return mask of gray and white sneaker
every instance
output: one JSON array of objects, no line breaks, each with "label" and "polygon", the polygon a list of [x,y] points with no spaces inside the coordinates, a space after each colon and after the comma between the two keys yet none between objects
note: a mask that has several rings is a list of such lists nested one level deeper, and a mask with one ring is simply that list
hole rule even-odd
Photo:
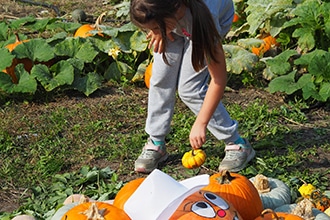
[{"label": "gray and white sneaker", "polygon": [[248,141],[248,140],[244,139],[245,143],[246,144],[237,144],[231,143],[225,146],[225,156],[223,160],[221,162],[219,166],[219,171],[223,170],[227,170],[230,172],[237,172],[245,168],[250,161],[254,158],[256,153],[255,152]]},{"label": "gray and white sneaker", "polygon": [[143,148],[142,152],[139,156],[137,160],[135,162],[135,171],[138,172],[145,173],[149,173],[153,171],[153,170],[157,168],[159,163],[164,161],[168,158],[168,154],[166,151],[166,146],[164,145],[158,146],[154,145],[151,139],[148,139],[148,141]]}]

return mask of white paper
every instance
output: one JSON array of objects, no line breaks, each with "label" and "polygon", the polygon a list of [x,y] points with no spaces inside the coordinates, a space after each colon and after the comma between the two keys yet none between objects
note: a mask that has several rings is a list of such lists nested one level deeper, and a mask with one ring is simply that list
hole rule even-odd
[{"label": "white paper", "polygon": [[188,196],[209,184],[209,175],[205,174],[190,178],[180,182],[177,181],[168,175],[155,168],[142,183],[125,203],[124,208],[125,211],[132,220],[168,220],[171,215],[172,215],[183,200]]}]

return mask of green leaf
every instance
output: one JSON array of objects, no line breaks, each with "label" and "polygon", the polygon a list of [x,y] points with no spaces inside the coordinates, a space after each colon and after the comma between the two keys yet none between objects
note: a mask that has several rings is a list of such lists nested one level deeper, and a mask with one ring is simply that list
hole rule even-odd
[{"label": "green leaf", "polygon": [[293,62],[295,63],[293,64],[297,65],[301,65],[308,66],[311,62],[312,59],[314,59],[314,57],[320,57],[327,53],[326,51],[317,49],[311,52],[304,54]]},{"label": "green leaf", "polygon": [[322,83],[320,87],[319,94],[321,99],[320,101],[326,102],[330,97],[330,82],[324,82],[326,83]]},{"label": "green leaf", "polygon": [[314,97],[318,96],[318,93],[315,85],[313,81],[313,76],[310,74],[304,74],[299,78],[298,82],[297,82],[302,89],[303,94],[302,94],[304,99],[306,100],[310,98],[310,97]]},{"label": "green leaf", "polygon": [[312,50],[315,46],[314,32],[310,31],[310,28],[308,27],[304,28],[298,28],[293,32],[292,36],[296,38],[298,38],[298,46],[304,51],[308,51]]},{"label": "green leaf", "polygon": [[142,81],[144,80],[144,76],[146,68],[149,62],[149,60],[144,60],[138,67],[137,71],[131,80],[133,82],[137,82]]},{"label": "green leaf", "polygon": [[82,45],[75,55],[76,58],[85,61],[83,62],[91,63],[98,54],[98,51],[96,51],[93,45],[88,41],[89,42],[87,42],[83,44]]},{"label": "green leaf", "polygon": [[95,73],[88,73],[87,75],[82,77],[78,76],[75,77],[74,81],[72,86],[79,91],[84,93],[87,97],[88,96],[94,92],[102,86],[102,78],[99,74]]},{"label": "green leaf", "polygon": [[256,63],[258,62],[258,57],[254,54],[250,52],[239,46],[231,45],[223,45],[223,48],[225,52],[226,58],[227,67],[227,71],[231,73],[240,74],[243,70],[247,71],[251,71]]},{"label": "green leaf", "polygon": [[135,31],[130,38],[130,43],[131,49],[136,50],[134,51],[142,52],[146,50],[148,45],[148,40],[146,38],[146,34],[143,32],[139,31]]},{"label": "green leaf", "polygon": [[12,83],[11,78],[6,74],[0,74],[0,88],[9,93],[34,93],[37,89],[37,83],[33,76],[28,73],[24,68],[24,64],[18,64],[15,68],[15,74],[17,75],[18,79],[18,84],[16,84]]},{"label": "green leaf", "polygon": [[267,67],[272,74],[279,75],[283,75],[290,71],[292,69],[291,65],[288,61],[290,57],[297,54],[298,53],[294,50],[288,50],[281,53],[275,57],[273,58],[261,59],[261,61],[265,62]]},{"label": "green leaf", "polygon": [[0,41],[3,41],[7,39],[8,33],[8,26],[5,22],[1,22],[0,25]]},{"label": "green leaf", "polygon": [[28,16],[26,17],[14,20],[10,23],[9,27],[12,29],[18,29],[25,24],[30,23],[32,23],[36,21],[36,18],[32,16]]},{"label": "green leaf", "polygon": [[277,92],[279,92],[277,91],[284,92],[287,94],[292,94],[296,91],[302,88],[300,86],[297,82],[296,84],[295,77],[296,71],[293,71],[287,75],[280,76],[272,80],[269,84],[269,89],[271,93]]},{"label": "green leaf", "polygon": [[40,32],[43,32],[46,28],[46,26],[51,22],[53,22],[57,19],[55,18],[42,18],[44,19],[39,19],[35,20],[35,22],[25,25],[25,27],[26,27],[32,30],[36,30]]},{"label": "green leaf", "polygon": [[91,42],[86,40],[85,38],[73,38],[71,37],[66,40],[59,43],[55,46],[55,54],[59,56],[65,56],[73,58],[73,57],[78,58],[85,62],[91,62],[95,57],[98,53],[95,49]]},{"label": "green leaf", "polygon": [[118,66],[116,62],[112,62],[109,66],[107,70],[105,71],[104,76],[106,80],[114,80],[119,81],[121,76],[121,73]]},{"label": "green leaf", "polygon": [[314,56],[310,61],[309,68],[308,66],[308,71],[315,76],[317,76],[319,79],[320,77],[325,81],[330,82],[330,62],[329,64],[330,56],[330,51],[319,56]]},{"label": "green leaf", "polygon": [[59,19],[54,22],[49,23],[46,28],[47,29],[53,31],[63,31],[68,32],[73,34],[81,25],[80,23],[70,22],[64,22],[60,19]]},{"label": "green leaf", "polygon": [[51,91],[56,88],[63,85],[68,84],[66,85],[71,85],[74,79],[74,69],[72,65],[68,62],[63,60],[55,64],[49,69],[44,65],[42,64],[34,65],[31,71],[31,75],[35,76],[37,80],[39,80],[42,85],[46,90],[47,91]]},{"label": "green leaf", "polygon": [[44,61],[48,61],[54,58],[54,54],[53,49],[50,45],[48,45],[44,39],[31,39],[30,41],[23,43],[25,44],[20,44],[16,46],[12,53],[16,55],[17,58],[27,58],[34,61],[38,61],[42,62]]},{"label": "green leaf", "polygon": [[9,49],[4,48],[0,48],[0,55],[1,59],[0,66],[0,70],[4,70],[7,66],[8,67],[12,65],[12,62],[15,57],[15,56],[11,54],[8,50]]},{"label": "green leaf", "polygon": [[[244,10],[248,14],[247,19],[247,21],[250,27],[249,29],[249,33],[251,34],[255,34],[259,28],[264,28],[265,26],[265,22],[268,21],[272,20],[272,24],[273,22],[274,24],[276,19],[273,19],[277,13],[287,11],[291,9],[293,5],[291,0],[248,0],[247,3],[248,7]],[[270,30],[266,30],[266,32],[271,32]],[[278,20],[282,22],[284,21],[282,20]],[[279,27],[279,24],[277,24],[277,27]],[[274,32],[278,32],[278,29],[277,31]],[[270,28],[270,26],[267,27]]]},{"label": "green leaf", "polygon": [[117,37],[118,38],[113,39],[124,53],[131,53],[133,49],[134,50],[141,52],[146,50],[147,49],[148,41],[147,41],[145,33],[144,33],[140,31],[137,31],[133,32],[120,32]]}]

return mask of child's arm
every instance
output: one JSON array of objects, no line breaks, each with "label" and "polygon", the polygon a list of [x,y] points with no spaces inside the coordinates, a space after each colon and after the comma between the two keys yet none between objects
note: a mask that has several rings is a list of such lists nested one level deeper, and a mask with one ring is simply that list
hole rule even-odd
[{"label": "child's arm", "polygon": [[223,49],[220,42],[217,49],[218,53],[217,59],[218,63],[213,60],[208,61],[208,69],[210,73],[211,78],[208,90],[205,97],[203,104],[199,112],[191,130],[189,138],[192,148],[196,149],[202,147],[206,140],[206,129],[209,122],[214,112],[223,96],[226,85],[227,75],[225,57]]}]

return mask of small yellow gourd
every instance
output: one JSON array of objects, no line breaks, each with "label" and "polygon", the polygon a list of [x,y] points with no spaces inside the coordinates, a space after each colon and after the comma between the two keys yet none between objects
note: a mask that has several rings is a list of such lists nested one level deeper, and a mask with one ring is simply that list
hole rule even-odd
[{"label": "small yellow gourd", "polygon": [[303,181],[303,185],[300,186],[298,190],[302,197],[307,198],[309,198],[311,194],[314,190],[316,190],[315,186],[313,186],[313,185],[302,180]]},{"label": "small yellow gourd", "polygon": [[206,159],[206,155],[204,151],[201,149],[196,149],[198,150],[193,149],[185,153],[182,158],[182,165],[186,168],[190,169],[199,167],[204,163]]}]

